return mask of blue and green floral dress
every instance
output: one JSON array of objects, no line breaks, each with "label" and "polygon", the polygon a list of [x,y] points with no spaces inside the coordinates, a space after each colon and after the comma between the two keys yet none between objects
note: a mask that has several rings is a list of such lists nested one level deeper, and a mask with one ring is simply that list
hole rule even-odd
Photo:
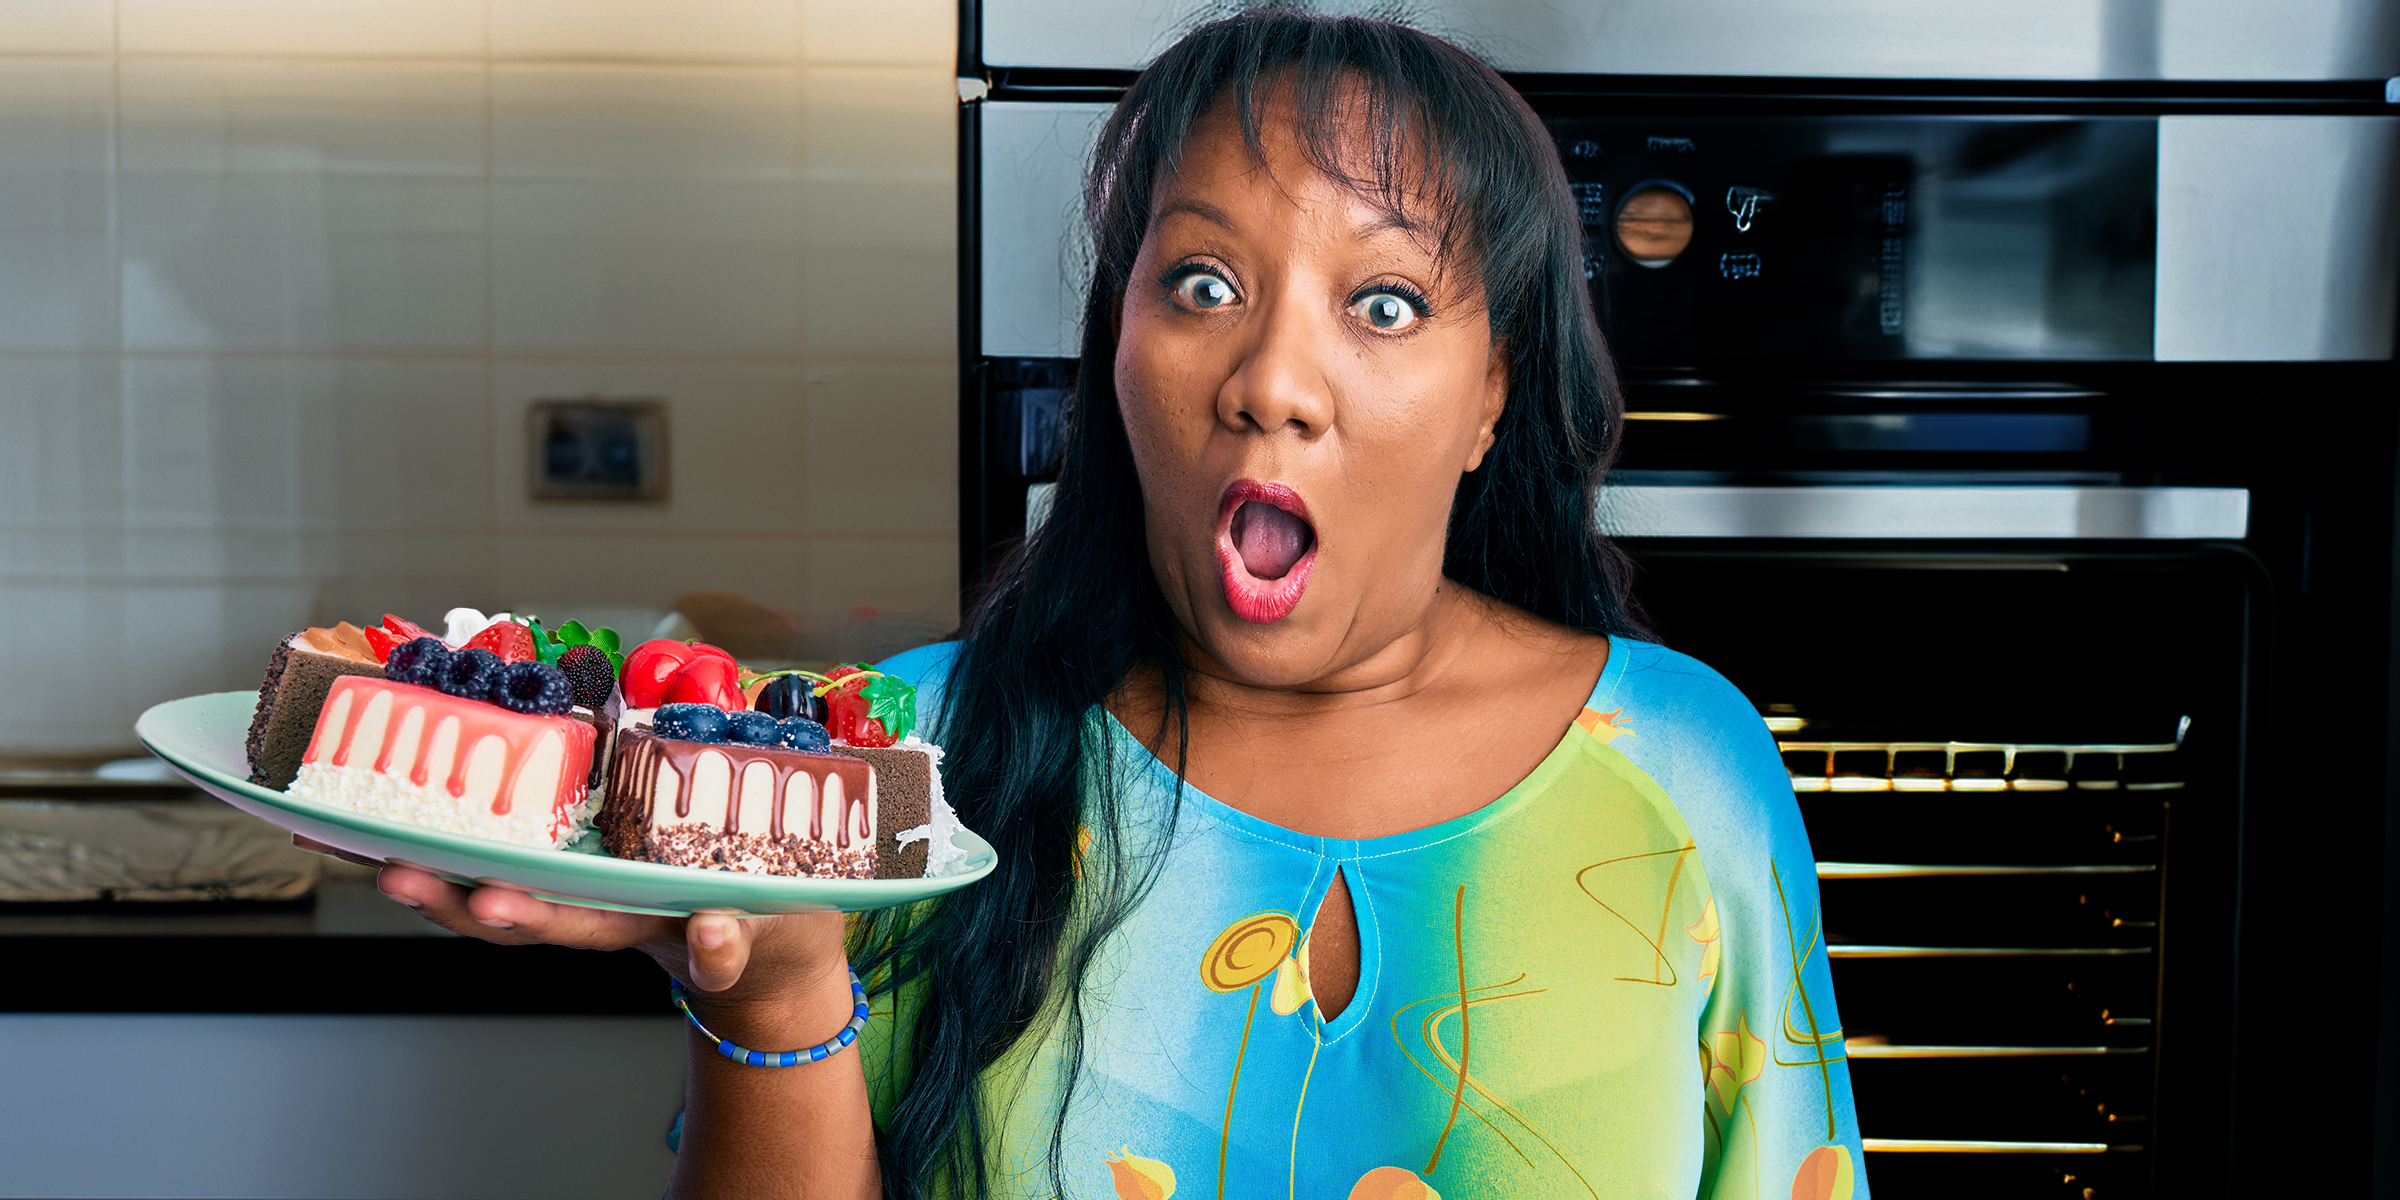
[{"label": "blue and green floral dress", "polygon": [[[1828,978],[1811,851],[1776,747],[1753,708],[1722,677],[1683,654],[1619,638],[1585,709],[1535,772],[1486,807],[1425,829],[1362,841],[1316,838],[1273,825],[1187,787],[1104,713],[1130,829],[1163,852],[1155,886],[1100,953],[1083,986],[1083,1061],[1069,1089],[1059,1022],[1040,1023],[985,1075],[982,1101],[995,1136],[989,1174],[999,1196],[1426,1199],[1432,1197],[1697,1197],[1844,1200],[1867,1196],[1840,1026]],[[1355,998],[1328,1022],[1309,998],[1307,925],[1338,871],[1345,875],[1361,935]],[[897,1027],[914,1013],[905,996],[878,998],[863,1046],[881,1117],[905,1085],[908,1065]],[[920,684],[930,714],[957,647],[945,643],[900,656],[882,668]],[[1055,1182],[1049,1152],[1063,1096],[1066,1110]]]}]

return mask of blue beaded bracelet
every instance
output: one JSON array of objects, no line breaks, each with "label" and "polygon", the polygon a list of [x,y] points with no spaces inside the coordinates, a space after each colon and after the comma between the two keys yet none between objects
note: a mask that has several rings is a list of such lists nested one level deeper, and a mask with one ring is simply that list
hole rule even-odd
[{"label": "blue beaded bracelet", "polygon": [[771,1052],[744,1049],[710,1031],[690,1008],[686,991],[679,981],[670,978],[670,992],[673,1002],[689,1019],[694,1028],[711,1041],[722,1056],[735,1062],[757,1067],[790,1067],[805,1062],[821,1062],[851,1045],[868,1019],[869,1009],[864,986],[853,969],[850,980],[854,1006],[852,1019],[835,1037],[820,1045],[797,1051]]}]

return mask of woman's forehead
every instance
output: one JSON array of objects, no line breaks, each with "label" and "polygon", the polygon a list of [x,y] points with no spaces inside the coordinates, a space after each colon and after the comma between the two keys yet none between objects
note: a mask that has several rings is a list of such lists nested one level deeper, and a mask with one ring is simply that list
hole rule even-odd
[{"label": "woman's forehead", "polygon": [[1261,95],[1253,115],[1255,138],[1246,137],[1231,94],[1217,102],[1197,123],[1154,187],[1151,224],[1155,229],[1180,216],[1240,232],[1244,217],[1274,207],[1342,226],[1355,238],[1402,236],[1430,255],[1437,255],[1446,218],[1443,201],[1427,183],[1431,175],[1416,153],[1389,153],[1368,122],[1369,108],[1363,104],[1343,105],[1305,117],[1286,88]]}]

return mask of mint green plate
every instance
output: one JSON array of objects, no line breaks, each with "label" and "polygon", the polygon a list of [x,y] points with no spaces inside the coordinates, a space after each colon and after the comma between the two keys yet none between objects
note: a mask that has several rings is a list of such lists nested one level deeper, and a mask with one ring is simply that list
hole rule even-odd
[{"label": "mint green plate", "polygon": [[368,859],[417,866],[459,883],[506,886],[572,905],[672,916],[704,911],[758,914],[821,910],[864,911],[912,903],[962,888],[988,875],[996,863],[994,848],[972,832],[959,831],[952,844],[967,852],[967,870],[956,875],[908,880],[832,880],[711,871],[615,859],[586,843],[575,850],[539,849],[418,827],[302,799],[249,782],[245,742],[257,699],[255,692],[225,692],[184,698],[154,706],[136,722],[136,733],[145,746],[195,785],[235,807],[294,833]]}]

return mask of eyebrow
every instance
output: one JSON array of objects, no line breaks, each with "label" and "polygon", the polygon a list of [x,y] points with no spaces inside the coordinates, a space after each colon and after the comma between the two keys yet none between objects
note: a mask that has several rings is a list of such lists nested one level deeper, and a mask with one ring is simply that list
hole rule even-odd
[{"label": "eyebrow", "polygon": [[[1190,198],[1177,198],[1162,205],[1153,221],[1153,227],[1163,224],[1168,217],[1178,214],[1188,214],[1210,222],[1230,232],[1239,232],[1235,222],[1222,210],[1203,201]],[[1419,230],[1419,225],[1402,215],[1379,209],[1376,217],[1359,225],[1353,233],[1354,240],[1365,241],[1384,233],[1396,231],[1414,236]]]},{"label": "eyebrow", "polygon": [[1199,200],[1188,198],[1177,198],[1161,206],[1153,221],[1153,227],[1163,224],[1167,218],[1180,213],[1195,216],[1219,226],[1230,232],[1237,231],[1237,227],[1231,218],[1219,208]]}]

